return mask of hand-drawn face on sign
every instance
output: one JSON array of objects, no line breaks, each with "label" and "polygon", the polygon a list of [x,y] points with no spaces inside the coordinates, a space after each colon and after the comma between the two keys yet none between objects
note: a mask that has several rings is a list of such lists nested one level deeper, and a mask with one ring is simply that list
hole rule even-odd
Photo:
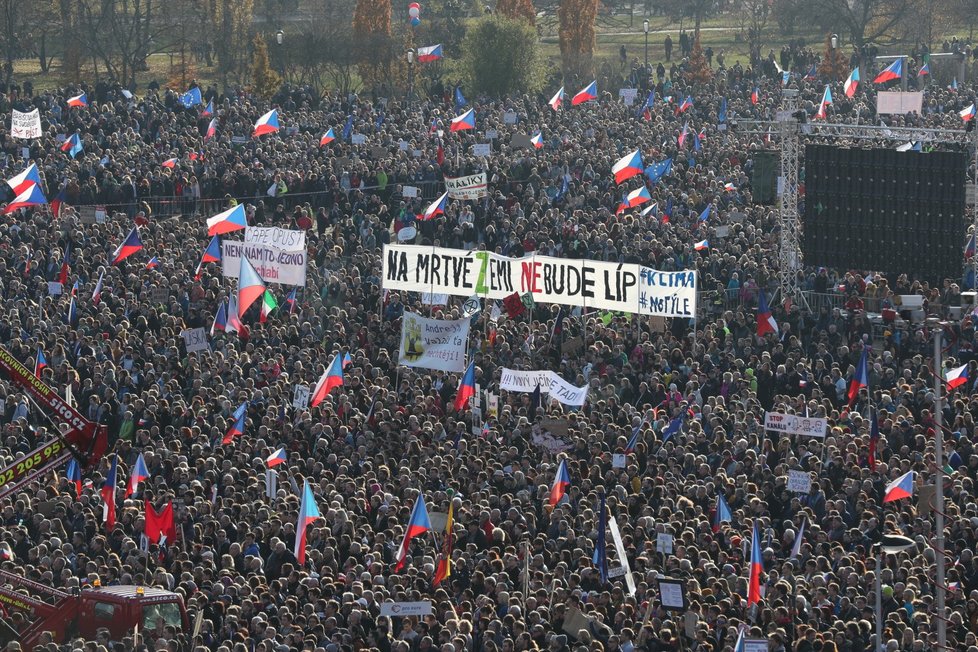
[{"label": "hand-drawn face on sign", "polygon": [[410,316],[406,316],[407,322],[404,329],[404,339],[401,344],[401,349],[405,358],[411,361],[417,360],[423,356],[425,351],[422,340],[421,328],[415,319]]}]

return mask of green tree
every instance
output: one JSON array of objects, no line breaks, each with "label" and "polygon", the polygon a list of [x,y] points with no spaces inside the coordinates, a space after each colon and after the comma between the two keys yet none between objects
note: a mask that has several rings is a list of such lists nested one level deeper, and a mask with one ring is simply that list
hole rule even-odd
[{"label": "green tree", "polygon": [[595,47],[595,23],[597,15],[598,0],[563,0],[558,8],[559,30],[559,42],[564,75],[576,75],[582,79],[591,77],[593,72],[593,55]]},{"label": "green tree", "polygon": [[522,19],[528,21],[531,25],[535,25],[536,12],[531,0],[497,0],[496,11],[503,16],[514,19]]},{"label": "green tree", "polygon": [[260,36],[256,35],[253,41],[253,49],[251,71],[252,90],[259,96],[268,99],[280,88],[281,80],[279,76],[270,66],[267,46],[265,42]]},{"label": "green tree", "polygon": [[475,93],[482,93],[497,97],[516,92],[533,92],[539,89],[542,78],[535,30],[525,20],[515,20],[498,15],[481,19],[475,26],[469,29],[463,42],[461,66],[469,88]]},{"label": "green tree", "polygon": [[247,48],[243,47],[247,40],[253,19],[254,7],[254,0],[208,0],[207,15],[211,36],[210,41],[213,46],[217,61],[218,72],[225,88],[229,85],[229,81],[241,77],[247,63]]},{"label": "green tree", "polygon": [[353,29],[358,45],[358,70],[366,86],[375,87],[385,83],[389,84],[393,81],[394,59],[394,47],[391,28],[391,0],[357,0],[353,16]]}]

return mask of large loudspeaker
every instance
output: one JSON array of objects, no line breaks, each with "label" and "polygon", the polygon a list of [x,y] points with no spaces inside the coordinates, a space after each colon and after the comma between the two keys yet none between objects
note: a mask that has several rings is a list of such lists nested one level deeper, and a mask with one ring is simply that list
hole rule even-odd
[{"label": "large loudspeaker", "polygon": [[821,145],[807,145],[805,153],[806,193],[802,245],[806,265],[880,272],[889,275],[905,273],[916,279],[939,283],[945,278],[959,279],[962,274],[962,251],[966,231],[964,220],[967,155],[962,152],[898,152],[892,149],[852,149]]},{"label": "large loudspeaker", "polygon": [[776,202],[777,180],[780,170],[780,157],[777,151],[762,150],[755,153],[753,161],[753,167],[751,184],[754,201],[759,204],[770,205]]}]

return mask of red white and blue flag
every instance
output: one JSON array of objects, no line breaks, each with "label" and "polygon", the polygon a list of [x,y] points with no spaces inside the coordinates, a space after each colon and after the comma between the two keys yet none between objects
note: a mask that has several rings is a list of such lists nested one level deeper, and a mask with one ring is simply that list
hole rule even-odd
[{"label": "red white and blue flag", "polygon": [[210,99],[204,110],[202,111],[201,116],[203,117],[214,116],[214,110],[213,99]]},{"label": "red white and blue flag", "polygon": [[235,437],[238,437],[242,435],[245,429],[245,422],[247,414],[246,410],[239,412],[236,416],[235,420],[230,428],[222,439],[222,444],[226,445],[231,443]]},{"label": "red white and blue flag", "polygon": [[686,96],[676,110],[676,115],[681,114],[690,109],[694,106],[691,96]]},{"label": "red white and blue flag", "polygon": [[138,233],[138,227],[134,226],[126,238],[117,248],[114,252],[111,265],[117,265],[125,259],[141,250],[143,246]]},{"label": "red white and blue flag", "polygon": [[266,464],[269,468],[273,468],[279,465],[287,462],[287,455],[284,447],[281,447],[269,456],[266,460]]},{"label": "red white and blue flag", "polygon": [[919,77],[926,76],[930,74],[929,63],[924,63],[920,68],[917,75],[919,79]]},{"label": "red white and blue flag", "polygon": [[104,269],[100,274],[100,276],[95,287],[93,291],[92,297],[92,301],[93,305],[98,305],[101,299],[101,295],[103,287],[104,273]]},{"label": "red white and blue flag", "polygon": [[886,487],[883,499],[883,503],[895,501],[911,497],[913,493],[915,475],[915,471],[910,471],[891,482]]},{"label": "red white and blue flag", "polygon": [[531,137],[530,141],[536,149],[541,149],[543,146],[543,140],[541,131],[536,131]]},{"label": "red white and blue flag", "polygon": [[860,79],[859,68],[855,67],[844,83],[844,92],[847,97],[853,97],[857,91]]},{"label": "red white and blue flag", "polygon": [[115,498],[118,464],[118,455],[113,455],[109,470],[107,475],[101,486],[100,492],[103,504],[103,522],[109,532],[114,528],[116,518],[116,505]]},{"label": "red white and blue flag", "polygon": [[248,226],[246,213],[243,205],[239,204],[207,219],[208,235],[212,236],[225,234],[239,230],[244,229]]},{"label": "red white and blue flag", "polygon": [[751,100],[752,104],[756,105],[759,101],[759,88],[755,86],[752,91],[751,96]]},{"label": "red white and blue flag", "polygon": [[205,135],[205,140],[214,137],[216,134],[218,123],[216,118],[213,118],[209,123]]},{"label": "red white and blue flag", "polygon": [[154,256],[146,263],[145,268],[147,270],[151,270],[159,267],[160,263],[158,257]]},{"label": "red white and blue flag", "polygon": [[219,305],[214,321],[210,330],[210,335],[213,336],[217,331],[224,332],[227,324],[227,310],[225,302],[222,301]]},{"label": "red white and blue flag", "polygon": [[468,406],[469,399],[475,395],[475,375],[474,358],[470,362],[462,378],[454,403],[454,408],[456,412],[460,412]]},{"label": "red white and blue flag", "polygon": [[970,106],[960,111],[959,110],[959,115],[964,122],[968,122],[974,118],[976,114],[976,104],[972,103]]},{"label": "red white and blue flag", "polygon": [[64,141],[60,147],[61,151],[66,152],[72,158],[73,158],[83,151],[83,146],[80,137],[78,133],[74,133]]},{"label": "red white and blue flag", "polygon": [[148,470],[142,453],[139,454],[131,472],[129,481],[127,484],[124,499],[137,493],[140,483],[148,479],[150,475]]},{"label": "red white and blue flag", "polygon": [[898,58],[886,68],[878,74],[874,81],[875,84],[884,83],[891,80],[900,79],[902,76],[902,58]]},{"label": "red white and blue flag", "polygon": [[564,98],[564,87],[562,86],[549,101],[548,103],[553,110],[556,111],[558,110],[562,103]]},{"label": "red white and blue flag", "polygon": [[7,185],[11,188],[15,196],[22,193],[33,185],[41,186],[41,181],[36,164],[32,163],[25,170],[6,181]]},{"label": "red white and blue flag", "polygon": [[708,250],[710,246],[708,238],[697,242],[694,245],[694,250],[699,251]]},{"label": "red white and blue flag", "polygon": [[344,385],[344,377],[341,353],[337,353],[317,383],[311,396],[310,407],[317,407],[335,387],[339,387]]},{"label": "red white and blue flag", "polygon": [[867,359],[868,347],[864,347],[848,390],[848,405],[851,407],[855,402],[859,394],[860,389],[868,386],[868,372]]},{"label": "red white and blue flag", "polygon": [[432,219],[438,215],[444,213],[444,209],[446,205],[448,196],[447,190],[445,193],[429,205],[422,214],[417,216],[418,220],[425,221]]},{"label": "red white and blue flag", "polygon": [[398,572],[403,569],[408,552],[409,547],[412,539],[425,533],[432,529],[427,509],[422,495],[420,492],[412,510],[403,539],[395,555],[396,563],[394,568],[394,572]]},{"label": "red white and blue flag", "polygon": [[564,496],[571,483],[568,470],[566,464],[566,459],[561,459],[556,472],[555,478],[551,486],[548,503],[550,507],[555,507]]},{"label": "red white and blue flag", "polygon": [[640,150],[636,149],[635,151],[631,152],[616,162],[613,166],[612,170],[616,183],[619,184],[631,177],[643,174],[644,170],[644,166]]},{"label": "red white and blue flag", "polygon": [[436,45],[418,48],[417,53],[417,59],[419,63],[424,63],[436,61],[443,57],[442,47],[441,43]]},{"label": "red white and blue flag", "polygon": [[959,367],[945,371],[945,379],[948,389],[954,389],[968,383],[969,378],[968,373],[968,364]]},{"label": "red white and blue flag", "polygon": [[302,497],[296,530],[296,536],[294,554],[300,566],[304,564],[305,558],[305,552],[307,537],[307,530],[309,525],[321,517],[319,509],[314,497],[307,478],[303,483]]},{"label": "red white and blue flag", "polygon": [[825,120],[827,113],[826,108],[833,103],[829,85],[826,85],[821,102],[820,101],[819,107],[815,116],[816,119]]},{"label": "red white and blue flag", "polygon": [[572,97],[572,105],[576,106],[583,103],[597,99],[597,92],[596,79]]},{"label": "red white and blue flag", "polygon": [[320,138],[320,147],[324,146],[334,141],[335,139],[335,134],[332,127],[327,130],[327,132]]},{"label": "red white and blue flag", "polygon": [[450,131],[454,132],[466,130],[470,130],[475,128],[475,119],[474,108],[473,108],[452,119],[451,124]]},{"label": "red white and blue flag", "polygon": [[254,126],[253,137],[258,137],[267,134],[277,132],[280,128],[277,109],[272,109],[258,119]]},{"label": "red white and blue flag", "polygon": [[75,485],[76,493],[76,498],[80,496],[82,488],[82,478],[80,465],[74,457],[70,457],[66,470],[66,479]]},{"label": "red white and blue flag", "polygon": [[47,361],[42,349],[39,347],[37,350],[35,365],[34,374],[39,379],[44,368],[48,367]]},{"label": "red white and blue flag", "polygon": [[167,168],[174,169],[178,163],[179,159],[175,157],[168,159],[161,164],[162,166]]},{"label": "red white and blue flag", "polygon": [[238,284],[237,301],[238,307],[237,318],[242,318],[250,306],[263,295],[266,289],[265,283],[246,256],[241,255],[240,260],[240,268],[238,280]]},{"label": "red white and blue flag", "polygon": [[758,304],[756,320],[756,333],[758,337],[762,337],[769,333],[773,333],[777,334],[779,330],[777,322],[773,316],[767,302],[764,291],[760,289],[758,299]]},{"label": "red white and blue flag", "polygon": [[86,93],[82,93],[67,100],[67,106],[72,107],[87,107],[88,103]]},{"label": "red white and blue flag", "polygon": [[67,198],[67,178],[62,183],[56,196],[52,201],[50,205],[51,207],[52,215],[56,218],[60,217],[60,214]]},{"label": "red white and blue flag", "polygon": [[763,563],[760,545],[760,538],[757,525],[757,520],[753,525],[749,574],[747,604],[748,608],[760,602],[761,597],[760,590],[760,580],[763,569]]},{"label": "red white and blue flag", "polygon": [[46,205],[47,202],[39,185],[31,185],[22,193],[16,197],[12,202],[8,204],[4,210],[4,214],[8,214],[22,208],[34,206]]},{"label": "red white and blue flag", "polygon": [[616,215],[621,213],[627,210],[641,205],[647,202],[651,201],[651,196],[646,186],[642,185],[641,187],[629,193],[623,200],[616,210]]}]

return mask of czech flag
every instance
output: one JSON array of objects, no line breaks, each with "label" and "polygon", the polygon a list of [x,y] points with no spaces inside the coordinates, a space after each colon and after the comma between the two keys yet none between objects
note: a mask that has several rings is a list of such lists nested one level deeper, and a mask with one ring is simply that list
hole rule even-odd
[{"label": "czech flag", "polygon": [[243,434],[245,427],[246,411],[242,411],[237,416],[234,422],[222,440],[222,444],[226,445],[232,442],[234,438]]},{"label": "czech flag", "polygon": [[536,131],[532,136],[530,140],[533,145],[536,149],[541,149],[543,146],[543,140],[541,131]]},{"label": "czech flag", "polygon": [[289,314],[293,314],[297,301],[297,287],[293,287],[293,288],[287,297],[286,301],[289,307]]},{"label": "czech flag", "polygon": [[801,547],[804,541],[805,530],[807,522],[807,517],[802,522],[794,541],[792,547],[790,558],[793,559],[797,558],[801,552]]},{"label": "czech flag", "polygon": [[747,603],[748,608],[760,602],[760,578],[763,571],[763,564],[760,545],[760,539],[756,520],[753,526],[749,575]]},{"label": "czech flag", "polygon": [[636,149],[615,163],[612,169],[616,183],[619,184],[631,177],[643,174],[644,167],[640,150]]},{"label": "czech flag", "polygon": [[695,243],[694,248],[695,251],[699,251],[708,250],[710,246],[707,238],[703,240]]},{"label": "czech flag", "polygon": [[37,352],[35,365],[34,374],[37,378],[40,378],[42,372],[48,365],[47,361],[42,349],[38,348]]},{"label": "czech flag", "polygon": [[955,76],[952,80],[952,84],[948,87],[952,90],[957,91],[958,89],[958,84]]},{"label": "czech flag", "polygon": [[204,264],[212,262],[220,262],[222,258],[220,237],[215,234],[210,241],[204,251],[200,262],[195,273],[195,280],[199,280],[202,273],[202,268]]},{"label": "czech flag", "polygon": [[968,122],[974,118],[976,114],[976,105],[973,103],[968,107],[959,112],[959,116],[961,117],[964,122]]},{"label": "czech flag", "polygon": [[263,295],[266,289],[265,283],[246,256],[242,255],[240,258],[240,268],[238,280],[238,287],[237,298],[238,308],[237,317],[242,318],[252,304]]},{"label": "czech flag", "polygon": [[6,181],[7,185],[12,189],[15,196],[21,194],[33,185],[42,185],[37,166],[33,163],[19,174]]},{"label": "czech flag", "polygon": [[436,45],[418,48],[417,53],[417,61],[420,63],[425,63],[440,60],[443,56],[441,43]]},{"label": "czech flag", "polygon": [[970,258],[976,255],[976,238],[975,234],[972,234],[967,241],[964,253],[965,259]]},{"label": "czech flag", "polygon": [[310,407],[316,407],[323,401],[333,388],[344,385],[344,378],[341,355],[337,353],[314,388],[310,403]]},{"label": "czech flag", "polygon": [[213,118],[210,122],[207,128],[205,135],[205,140],[211,138],[215,136],[218,123],[216,118]]},{"label": "czech flag", "polygon": [[248,226],[246,213],[243,205],[239,204],[207,219],[208,235],[213,236],[229,233],[239,230],[244,229]]},{"label": "czech flag", "polygon": [[549,101],[548,103],[554,111],[558,110],[562,103],[564,98],[564,88],[563,85]]},{"label": "czech flag", "polygon": [[60,149],[64,152],[67,152],[71,158],[74,158],[83,151],[83,146],[79,135],[75,133],[65,140]]},{"label": "czech flag", "polygon": [[113,455],[108,474],[102,484],[100,491],[103,503],[103,521],[108,531],[110,531],[114,528],[116,517],[116,508],[115,499],[118,459],[118,455]]},{"label": "czech flag", "polygon": [[655,217],[657,215],[656,210],[657,212],[657,202],[651,204],[640,212],[640,216],[645,217],[651,214]]},{"label": "czech flag", "polygon": [[174,157],[169,159],[160,164],[164,167],[172,169],[175,168],[178,162],[178,158]]},{"label": "czech flag", "polygon": [[730,508],[722,494],[718,494],[713,524],[712,525],[712,531],[715,533],[719,533],[722,523],[727,522],[732,522],[733,518]]},{"label": "czech flag", "polygon": [[945,374],[945,379],[948,389],[954,389],[967,383],[969,379],[968,374],[968,366],[967,364],[960,367],[948,370]]},{"label": "czech flag", "polygon": [[126,238],[115,251],[113,255],[113,259],[110,265],[116,265],[143,248],[141,240],[138,233],[138,227],[134,226]]},{"label": "czech flag", "polygon": [[777,334],[779,331],[778,325],[771,312],[769,307],[763,290],[759,290],[756,323],[756,333],[758,337],[762,337],[768,333],[773,333]]},{"label": "czech flag", "polygon": [[146,263],[145,269],[148,270],[154,269],[160,265],[158,257],[154,256]]},{"label": "czech flag", "polygon": [[896,79],[900,79],[902,76],[902,58],[898,58],[881,72],[877,76],[874,80],[874,84],[884,83]]},{"label": "czech flag", "polygon": [[844,83],[844,92],[847,97],[853,97],[857,90],[860,81],[859,68],[855,67]]},{"label": "czech flag", "polygon": [[287,462],[287,455],[283,446],[277,450],[266,459],[267,468],[273,468],[279,465]]},{"label": "czech flag", "polygon": [[216,331],[225,332],[227,321],[227,311],[225,303],[222,301],[219,305],[214,321],[210,330],[210,335],[213,336]]},{"label": "czech flag", "polygon": [[51,206],[52,215],[56,218],[60,217],[61,211],[67,197],[66,193],[67,181],[66,179],[61,185],[58,193],[49,206]]},{"label": "czech flag", "polygon": [[395,555],[396,563],[394,568],[394,572],[398,572],[403,569],[407,555],[411,540],[416,537],[425,533],[432,529],[423,496],[420,492],[413,508],[403,539]]},{"label": "czech flag", "polygon": [[474,358],[470,362],[464,374],[454,402],[454,408],[457,413],[464,410],[468,404],[469,399],[475,395],[475,375]]},{"label": "czech flag", "polygon": [[726,182],[723,188],[723,189],[728,192],[733,192],[737,190],[735,184],[731,182]]},{"label": "czech flag", "polygon": [[452,132],[475,129],[475,119],[474,108],[452,119],[450,130]]},{"label": "czech flag", "polygon": [[72,107],[87,107],[88,103],[86,93],[82,93],[67,100],[67,106]]},{"label": "czech flag", "polygon": [[833,104],[830,88],[827,84],[826,86],[818,110],[815,116],[816,119],[826,119],[826,106]]},{"label": "czech flag", "polygon": [[67,318],[67,322],[69,326],[76,329],[79,323],[79,319],[77,309],[76,301],[74,296],[72,296],[68,307]]},{"label": "czech flag", "polygon": [[320,144],[321,147],[327,145],[335,140],[335,135],[332,127],[321,137]]},{"label": "czech flag", "polygon": [[925,63],[919,68],[917,76],[918,78],[924,76],[931,74],[929,68],[929,63]]},{"label": "czech flag", "polygon": [[418,215],[418,220],[425,221],[432,219],[436,216],[444,213],[444,209],[446,205],[448,196],[447,190],[443,195],[430,204],[421,215]]},{"label": "czech flag", "polygon": [[305,559],[305,552],[308,526],[321,517],[319,509],[314,496],[310,487],[308,479],[305,479],[303,484],[302,497],[296,530],[296,537],[294,549],[294,554],[299,564],[303,566]]},{"label": "czech flag", "polygon": [[127,484],[124,499],[138,492],[139,483],[148,479],[150,475],[148,470],[142,453],[139,454],[131,472],[130,478]]},{"label": "czech flag", "polygon": [[74,484],[76,491],[76,498],[80,496],[82,488],[82,478],[80,466],[75,458],[71,457],[68,462],[66,470],[66,479]]},{"label": "czech flag", "polygon": [[806,80],[813,80],[817,79],[817,68],[815,64],[812,64],[811,68],[806,74],[803,79]]},{"label": "czech flag", "polygon": [[277,132],[279,129],[279,123],[277,109],[273,109],[259,118],[254,127],[253,133],[253,137],[258,137],[267,134]]},{"label": "czech flag", "polygon": [[677,144],[679,148],[683,148],[684,144],[689,132],[688,121],[684,126],[682,131],[677,138]]},{"label": "czech flag", "polygon": [[691,96],[686,96],[682,102],[676,110],[676,115],[681,114],[690,109],[693,108],[693,101]]},{"label": "czech flag", "polygon": [[102,271],[99,278],[97,283],[93,291],[92,298],[93,305],[98,305],[101,298],[101,294],[103,286],[104,275],[104,271]]},{"label": "czech flag", "polygon": [[895,501],[911,497],[913,494],[915,471],[909,471],[887,485],[883,499],[883,503]]},{"label": "czech flag", "polygon": [[759,91],[758,87],[755,86],[752,91],[751,96],[751,101],[753,105],[757,104],[759,100]]},{"label": "czech flag", "polygon": [[203,117],[214,116],[214,111],[213,98],[208,103],[203,111],[202,110],[201,116]]},{"label": "czech flag", "polygon": [[4,210],[4,214],[8,214],[18,209],[32,206],[45,205],[47,202],[39,186],[37,185],[31,185],[22,193],[15,198]]},{"label": "czech flag", "polygon": [[631,192],[625,197],[623,201],[616,210],[616,215],[626,210],[643,204],[652,200],[647,187],[643,185],[639,188]]},{"label": "czech flag", "polygon": [[854,404],[861,388],[868,386],[867,347],[864,347],[857,365],[855,373],[850,383],[848,391],[849,407]]},{"label": "czech flag", "polygon": [[567,489],[571,484],[568,470],[566,464],[566,459],[561,459],[550,491],[548,504],[552,508],[556,506],[564,496]]},{"label": "czech flag", "polygon": [[572,105],[576,106],[585,102],[595,100],[597,99],[597,94],[596,79],[572,97]]}]

